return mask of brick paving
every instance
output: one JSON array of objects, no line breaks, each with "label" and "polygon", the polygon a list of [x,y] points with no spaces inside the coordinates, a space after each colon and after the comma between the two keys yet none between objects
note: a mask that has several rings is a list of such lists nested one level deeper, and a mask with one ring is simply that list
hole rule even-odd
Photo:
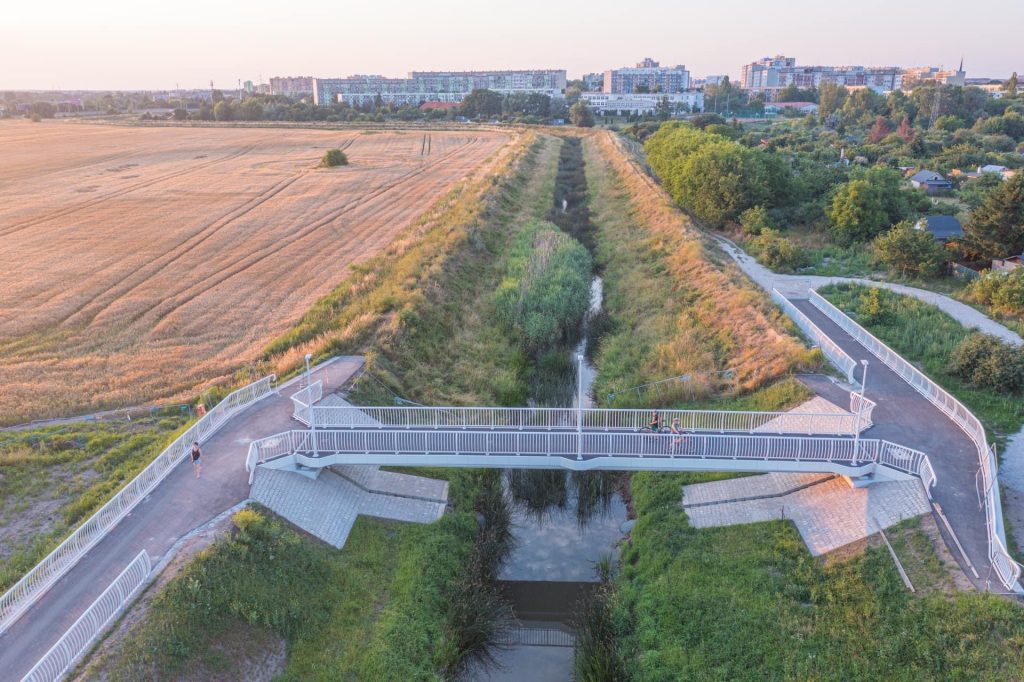
[{"label": "brick paving", "polygon": [[[779,473],[684,486],[683,499],[689,504],[695,499],[725,499],[729,494],[747,498],[768,494],[776,496],[692,507],[684,507],[692,525],[698,528],[744,524],[783,519],[792,520],[812,555],[818,556],[874,534],[880,528],[887,528],[906,519],[929,513],[930,506],[919,482],[915,480],[880,482],[864,488],[852,488],[845,478],[836,477],[815,483],[812,475],[789,475],[793,479],[803,478],[811,486],[780,496],[775,495],[781,484],[776,479]],[[796,481],[790,480],[784,485],[790,485]]]},{"label": "brick paving", "polygon": [[[447,482],[424,479],[434,485],[421,485],[402,480],[402,491],[411,489],[429,491],[435,498],[427,499],[369,492],[347,478],[328,469],[322,470],[316,478],[293,472],[281,471],[259,467],[257,471],[250,498],[262,504],[305,531],[338,548],[343,547],[357,516],[361,514],[382,518],[415,523],[430,523],[441,518],[446,508]],[[406,479],[416,479],[421,477],[399,475]],[[443,497],[437,497],[439,490],[443,492]],[[373,474],[388,472],[367,472]],[[366,467],[348,467],[354,469]]]}]

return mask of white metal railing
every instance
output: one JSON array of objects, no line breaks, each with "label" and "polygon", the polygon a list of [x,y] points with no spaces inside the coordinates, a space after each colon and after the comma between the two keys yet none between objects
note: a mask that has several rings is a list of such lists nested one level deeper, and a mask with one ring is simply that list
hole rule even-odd
[{"label": "white metal railing", "polygon": [[878,404],[873,401],[863,396],[859,392],[850,391],[850,412],[855,415],[859,414],[861,421],[861,431],[865,430],[873,426],[872,416],[873,410]]},{"label": "white metal railing", "polygon": [[968,408],[885,344],[816,292],[810,291],[810,300],[813,305],[865,347],[958,425],[974,443],[978,453],[980,470],[983,478],[984,498],[982,502],[986,513],[986,521],[989,543],[989,558],[1000,580],[1007,589],[1018,589],[1017,583],[1021,575],[1021,567],[1010,555],[1006,547],[1006,541],[997,476],[997,460],[993,449],[988,444],[984,427]]},{"label": "white metal railing", "polygon": [[293,403],[293,417],[308,427],[311,423],[310,407],[322,399],[323,381],[319,380],[292,395],[291,399]]},{"label": "white metal railing", "polygon": [[153,460],[150,464],[79,527],[53,551],[9,589],[0,599],[0,632],[4,631],[77,562],[88,551],[106,536],[107,532],[122,519],[169,474],[180,461],[187,456],[194,441],[203,443],[236,413],[270,394],[276,376],[271,375],[237,390],[230,394],[177,438]]},{"label": "white metal railing", "polygon": [[128,565],[124,570],[46,653],[22,680],[22,682],[53,682],[62,679],[79,658],[106,628],[126,603],[128,603],[145,583],[151,571],[150,558],[144,549]]},{"label": "white metal railing", "polygon": [[[580,412],[573,408],[401,407],[316,406],[311,409],[316,428],[447,429],[509,430],[575,430]],[[686,432],[807,434],[814,435],[853,434],[857,415],[844,412],[826,413],[717,411],[707,410],[657,410],[661,427],[670,427],[675,419],[679,419],[679,429]],[[582,429],[589,431],[639,431],[649,428],[653,410],[647,409],[583,409],[582,414]],[[306,420],[296,417],[302,423],[309,425]]]},{"label": "white metal railing", "polygon": [[344,429],[340,430],[288,431],[251,443],[246,465],[251,473],[261,463],[292,454],[317,452],[320,456],[352,454],[383,456],[433,455],[450,457],[448,465],[460,466],[460,458],[465,458],[465,466],[480,466],[479,457],[557,457],[577,459],[581,451],[587,459],[606,457],[625,458],[714,459],[837,463],[852,466],[875,463],[925,478],[930,466],[924,453],[882,440],[844,437],[719,434],[672,434],[583,432],[581,446],[578,433],[571,431],[520,431]]},{"label": "white metal railing", "polygon": [[825,355],[840,371],[844,373],[851,384],[856,382],[854,374],[857,364],[847,353],[825,334],[802,312],[798,309],[774,287],[771,294],[772,298],[809,338],[816,343]]}]

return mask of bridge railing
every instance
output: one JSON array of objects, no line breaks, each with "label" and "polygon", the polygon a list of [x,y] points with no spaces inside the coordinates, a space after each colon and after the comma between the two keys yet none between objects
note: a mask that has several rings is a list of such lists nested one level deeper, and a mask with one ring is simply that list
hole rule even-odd
[{"label": "bridge railing", "polygon": [[246,466],[253,473],[258,464],[283,456],[316,452],[320,454],[414,455],[423,454],[450,456],[454,466],[462,456],[576,458],[581,452],[585,457],[719,459],[770,461],[779,460],[802,462],[838,462],[853,465],[875,463],[919,476],[931,469],[925,453],[877,439],[855,439],[847,437],[721,434],[663,434],[608,432],[583,432],[581,444],[575,431],[529,431],[344,429],[340,430],[290,431],[252,442]]},{"label": "bridge railing", "polygon": [[[315,407],[311,408],[316,428],[352,428],[417,429],[550,430],[575,430],[580,412],[571,408],[487,408],[465,407]],[[843,412],[828,413],[712,411],[708,410],[658,410],[661,426],[668,427],[678,418],[680,430],[691,432],[740,433],[795,433],[811,435],[853,434],[857,415]],[[627,409],[583,409],[581,426],[586,430],[619,431],[639,431],[648,428],[653,410]],[[870,420],[862,422],[863,429],[870,425]]]},{"label": "bridge railing", "polygon": [[52,552],[17,582],[0,599],[0,632],[4,631],[44,593],[69,570],[168,475],[179,462],[187,456],[194,441],[205,442],[234,414],[270,394],[276,376],[271,375],[237,390],[230,394],[177,438],[142,471],[78,528]]},{"label": "bridge railing", "polygon": [[964,431],[976,446],[982,478],[982,504],[985,510],[989,544],[989,558],[1001,582],[1007,589],[1018,590],[1022,567],[1011,557],[1006,547],[1005,534],[997,476],[997,461],[994,450],[988,444],[984,427],[966,406],[885,344],[812,289],[809,296],[812,304],[877,357],[946,415]]},{"label": "bridge railing", "polygon": [[843,349],[825,334],[802,312],[797,308],[783,295],[777,289],[773,288],[771,294],[772,298],[810,339],[818,346],[829,360],[846,375],[847,381],[852,384],[856,383],[854,375],[857,364]]},{"label": "bridge railing", "polygon": [[44,655],[24,678],[21,682],[52,682],[61,679],[104,630],[124,606],[144,584],[151,570],[150,558],[144,549]]},{"label": "bridge railing", "polygon": [[293,407],[293,418],[308,426],[311,424],[311,416],[310,411],[312,406],[322,398],[323,384],[322,380],[318,380],[305,388],[298,391],[291,396]]}]

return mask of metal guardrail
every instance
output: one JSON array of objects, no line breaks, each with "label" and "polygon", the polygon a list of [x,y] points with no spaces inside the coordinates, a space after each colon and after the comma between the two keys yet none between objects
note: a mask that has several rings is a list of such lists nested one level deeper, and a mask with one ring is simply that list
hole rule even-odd
[{"label": "metal guardrail", "polygon": [[782,294],[777,289],[773,288],[771,294],[772,298],[813,342],[817,344],[825,355],[839,370],[845,374],[848,381],[852,384],[856,383],[854,375],[857,364],[847,353],[825,334],[802,312],[798,309]]},{"label": "metal guardrail", "polygon": [[291,399],[293,403],[293,418],[309,427],[311,423],[310,407],[322,398],[323,385],[322,380],[318,380],[307,387],[299,391],[292,395]]},{"label": "metal guardrail", "polygon": [[856,415],[859,413],[861,421],[861,430],[865,430],[873,426],[872,416],[873,410],[878,404],[873,401],[863,396],[859,393],[855,392],[850,392],[850,412]]},{"label": "metal guardrail", "polygon": [[811,303],[873,354],[945,414],[965,432],[975,445],[978,453],[980,470],[983,478],[984,498],[982,502],[986,513],[986,521],[989,543],[989,558],[1000,580],[1007,589],[1020,591],[1021,566],[1011,557],[1006,547],[1006,538],[997,479],[997,461],[994,449],[988,445],[984,427],[967,407],[831,303],[812,290],[809,295]]},{"label": "metal guardrail", "polygon": [[462,464],[461,458],[537,457],[578,459],[581,451],[588,460],[603,457],[627,458],[702,459],[807,462],[825,462],[856,466],[874,462],[913,475],[930,468],[926,454],[884,440],[843,437],[721,434],[674,434],[585,432],[581,435],[573,431],[515,431],[342,429],[338,430],[293,430],[252,442],[246,461],[246,468],[253,473],[257,465],[288,455],[317,452],[319,456],[353,454],[380,456],[434,455],[448,457],[451,466],[480,464]]},{"label": "metal guardrail", "polygon": [[63,678],[80,657],[107,627],[127,602],[131,600],[145,582],[151,571],[149,555],[143,550],[76,621],[23,678],[21,682],[54,682]]},{"label": "metal guardrail", "polygon": [[271,393],[276,376],[271,375],[231,393],[163,450],[147,467],[119,491],[54,550],[16,583],[0,599],[0,634],[4,631],[44,593],[69,570],[170,473],[178,462],[187,456],[194,441],[205,442],[234,414]]},{"label": "metal guardrail", "polygon": [[[417,429],[547,430],[576,430],[580,411],[573,408],[390,407],[313,406],[312,411],[316,429],[348,428]],[[679,419],[679,429],[686,432],[807,434],[812,435],[837,434],[850,435],[854,433],[857,416],[852,413],[753,412],[697,410],[657,410],[662,427],[669,427],[675,419]],[[638,431],[648,428],[653,409],[583,409],[582,414],[582,428],[586,431]],[[296,405],[296,419],[309,427],[308,408]],[[867,420],[862,426],[862,430],[871,424]]]}]

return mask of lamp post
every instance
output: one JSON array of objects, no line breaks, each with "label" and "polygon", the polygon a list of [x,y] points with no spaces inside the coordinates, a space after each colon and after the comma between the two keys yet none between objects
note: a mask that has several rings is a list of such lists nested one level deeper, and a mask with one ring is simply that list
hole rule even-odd
[{"label": "lamp post", "polygon": [[311,434],[311,438],[313,446],[313,456],[318,458],[318,451],[315,428],[315,422],[311,388],[312,384],[311,366],[310,364],[312,355],[308,353],[305,356],[307,388],[307,398],[309,413],[309,423]]},{"label": "lamp post", "polygon": [[577,447],[578,445],[577,459],[582,461],[582,421],[583,399],[583,365],[584,355],[581,353],[577,355]]},{"label": "lamp post", "polygon": [[863,367],[862,376],[862,387],[858,403],[854,427],[855,431],[854,464],[857,464],[859,452],[859,443],[861,428],[861,421],[866,388],[866,380],[869,362],[865,359],[861,359],[861,363]]}]

